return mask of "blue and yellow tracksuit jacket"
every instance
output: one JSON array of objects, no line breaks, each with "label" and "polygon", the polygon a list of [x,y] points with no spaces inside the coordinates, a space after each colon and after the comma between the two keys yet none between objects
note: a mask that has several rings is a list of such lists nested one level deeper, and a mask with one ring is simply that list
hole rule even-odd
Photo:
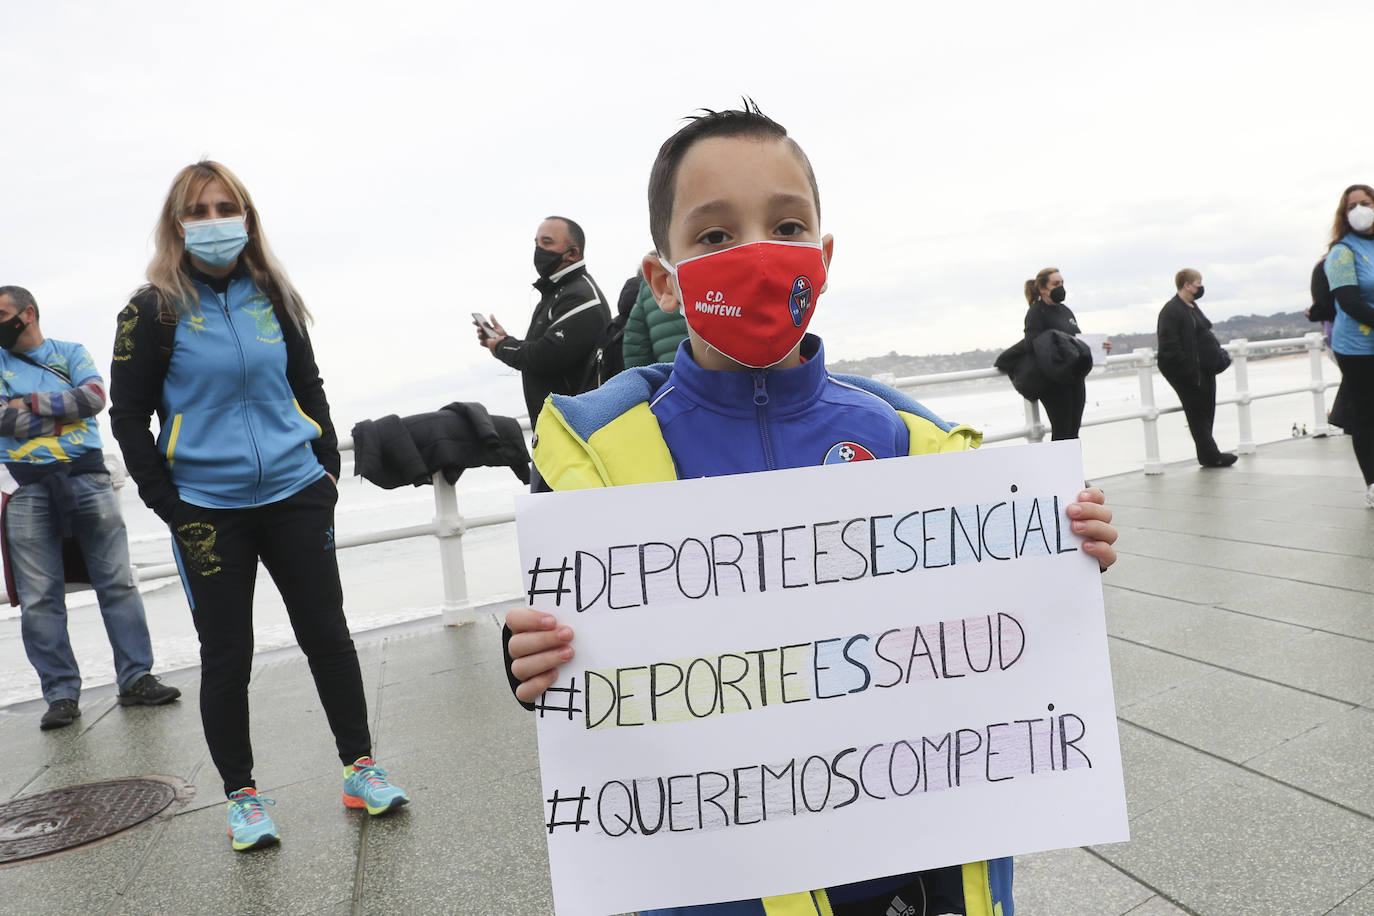
[{"label": "blue and yellow tracksuit jacket", "polygon": [[[140,290],[120,314],[111,370],[111,428],[144,501],[167,522],[179,499],[203,508],[232,509],[265,505],[287,498],[329,473],[337,476],[340,460],[328,406],[308,335],[277,310],[241,266],[218,289],[205,277],[192,273],[198,302],[178,317],[170,359],[159,358],[158,299],[150,287]],[[161,429],[155,443],[148,427],[152,413],[158,413]]]},{"label": "blue and yellow tracksuit jacket", "polygon": [[[808,334],[801,349],[806,361],[796,369],[726,372],[701,370],[691,358],[689,343],[682,344],[673,363],[627,370],[596,391],[576,397],[553,396],[539,415],[533,456],[540,477],[553,490],[590,488],[960,450],[978,446],[981,434],[967,426],[946,423],[908,396],[865,378],[828,375],[820,339]],[[920,880],[928,904],[943,906],[929,913],[959,912],[972,916],[1012,916],[1012,859],[1004,858],[778,897],[651,911],[645,916],[830,916],[835,905],[880,898]]]}]

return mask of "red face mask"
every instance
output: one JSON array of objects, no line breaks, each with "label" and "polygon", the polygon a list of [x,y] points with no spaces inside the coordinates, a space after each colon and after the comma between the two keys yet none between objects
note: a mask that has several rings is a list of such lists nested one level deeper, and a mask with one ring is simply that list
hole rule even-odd
[{"label": "red face mask", "polygon": [[665,268],[675,275],[686,322],[707,344],[734,361],[751,368],[767,368],[783,360],[802,339],[814,311],[815,300],[827,280],[822,248],[818,243],[762,241],[686,259],[673,266],[659,259]]}]

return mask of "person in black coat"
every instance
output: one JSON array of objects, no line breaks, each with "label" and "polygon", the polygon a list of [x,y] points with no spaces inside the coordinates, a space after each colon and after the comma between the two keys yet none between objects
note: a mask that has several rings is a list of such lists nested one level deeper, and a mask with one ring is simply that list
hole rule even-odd
[{"label": "person in black coat", "polygon": [[[1024,290],[1028,305],[1024,326],[1026,343],[1034,348],[1037,339],[1056,330],[1073,338],[1081,332],[1072,310],[1063,304],[1066,294],[1062,277],[1057,268],[1047,267],[1025,283]],[[1038,396],[1051,424],[1052,440],[1073,439],[1078,438],[1086,397],[1085,377],[1091,366],[1090,357],[1088,362],[1072,373],[1072,377],[1061,379],[1042,388]]]},{"label": "person in black coat", "polygon": [[1220,451],[1212,435],[1215,412],[1216,375],[1229,365],[1230,359],[1211,330],[1212,324],[1197,306],[1196,300],[1202,297],[1204,289],[1201,273],[1192,269],[1182,269],[1175,276],[1177,294],[1161,309],[1157,322],[1158,364],[1162,374],[1177,394],[1183,407],[1199,463],[1206,468],[1228,467],[1237,461],[1235,454]]}]

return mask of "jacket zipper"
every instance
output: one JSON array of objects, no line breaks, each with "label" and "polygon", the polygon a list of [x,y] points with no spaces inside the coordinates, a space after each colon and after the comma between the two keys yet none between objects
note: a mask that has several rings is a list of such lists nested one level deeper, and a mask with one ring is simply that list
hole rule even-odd
[{"label": "jacket zipper", "polygon": [[240,360],[241,380],[241,406],[248,435],[255,459],[256,469],[256,478],[253,495],[254,504],[258,500],[263,474],[261,453],[253,429],[248,399],[246,354],[233,321],[228,302],[228,286],[220,300],[231,337],[235,342]]},{"label": "jacket zipper", "polygon": [[775,470],[776,466],[771,441],[768,424],[767,406],[770,400],[766,387],[766,370],[754,370],[752,374],[754,385],[754,400],[761,444],[763,451],[766,470]]}]

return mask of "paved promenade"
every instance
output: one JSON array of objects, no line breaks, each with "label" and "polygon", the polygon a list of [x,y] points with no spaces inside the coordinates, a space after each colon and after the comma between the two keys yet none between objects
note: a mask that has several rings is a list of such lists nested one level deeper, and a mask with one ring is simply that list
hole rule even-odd
[{"label": "paved promenade", "polygon": [[[1017,913],[1021,916],[1160,916],[1174,914],[1374,914],[1374,511],[1365,509],[1348,439],[1281,442],[1221,472],[1174,465],[1162,478],[1133,475],[1102,480],[1122,530],[1123,560],[1103,579],[1132,834],[1130,843],[1029,855],[1017,859]],[[0,913],[46,914],[355,913],[549,914],[551,910],[533,724],[511,701],[498,658],[499,608],[485,608],[475,624],[445,629],[435,619],[357,636],[379,760],[412,795],[414,804],[389,818],[370,819],[340,805],[340,772],[306,665],[295,649],[258,656],[252,688],[258,782],[284,838],[280,847],[244,855],[229,850],[221,791],[202,738],[196,705],[198,669],[169,673],[186,696],[169,709],[123,709],[108,688],[85,691],[79,723],[51,733],[37,730],[41,702],[0,708],[0,801],[91,780],[160,774],[185,785],[168,815],[103,843],[0,870]]]}]

